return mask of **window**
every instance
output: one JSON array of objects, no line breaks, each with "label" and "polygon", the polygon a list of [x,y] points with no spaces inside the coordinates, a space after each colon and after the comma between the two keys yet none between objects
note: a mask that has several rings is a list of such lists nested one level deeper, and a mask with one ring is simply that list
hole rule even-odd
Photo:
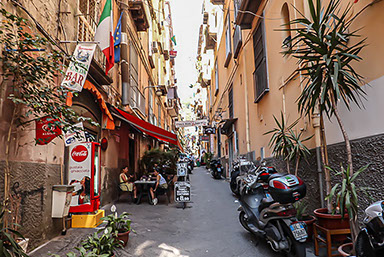
[{"label": "window", "polygon": [[234,116],[233,105],[233,87],[232,84],[228,94],[228,100],[229,106],[228,104],[229,113],[229,117],[231,120]]},{"label": "window", "polygon": [[[98,23],[98,15],[100,11],[99,8],[100,6],[96,0],[79,0],[78,3],[79,12],[78,19],[78,26],[77,41],[94,41],[95,34]],[[104,66],[106,60],[104,55],[100,49],[97,46],[94,55],[94,60],[102,66]]]},{"label": "window", "polygon": [[227,18],[227,27],[225,35],[226,43],[226,61],[225,59],[224,67],[228,67],[230,60],[232,56],[231,43],[231,30],[230,15],[228,11]]},{"label": "window", "polygon": [[[239,25],[235,25],[234,33],[233,38],[233,44],[234,56],[235,60],[237,58],[242,45],[242,39],[241,28]],[[240,0],[234,0],[234,19],[235,21],[238,14],[238,11],[240,7]]]},{"label": "window", "polygon": [[289,31],[290,27],[290,21],[288,5],[289,4],[285,3],[284,4],[282,8],[281,13],[283,28],[286,31],[282,31],[283,34],[282,45],[283,48],[289,48],[291,45],[291,31]]},{"label": "window", "polygon": [[216,86],[214,94],[215,94],[215,97],[218,93],[219,89],[219,83],[218,68],[218,64],[216,60],[215,67],[215,86]]},{"label": "window", "polygon": [[264,40],[264,23],[260,22],[253,37],[254,60],[255,62],[255,70],[253,74],[254,80],[255,103],[259,102],[266,92],[267,93],[269,90],[268,86],[267,73],[267,69],[266,54]]},{"label": "window", "polygon": [[[154,124],[153,113],[154,115],[153,110],[153,92],[150,88],[148,94],[148,122],[151,122],[149,123]],[[151,83],[148,84],[151,85]]]}]

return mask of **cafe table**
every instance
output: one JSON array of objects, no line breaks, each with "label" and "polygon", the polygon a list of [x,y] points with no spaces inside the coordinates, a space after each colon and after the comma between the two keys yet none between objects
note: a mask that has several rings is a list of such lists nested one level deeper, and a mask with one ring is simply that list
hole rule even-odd
[{"label": "cafe table", "polygon": [[156,185],[156,181],[150,180],[138,180],[134,182],[138,192],[138,195],[137,204],[140,204],[142,196],[147,195],[148,197],[148,201],[151,205],[152,201],[152,199],[150,193],[150,188]]}]

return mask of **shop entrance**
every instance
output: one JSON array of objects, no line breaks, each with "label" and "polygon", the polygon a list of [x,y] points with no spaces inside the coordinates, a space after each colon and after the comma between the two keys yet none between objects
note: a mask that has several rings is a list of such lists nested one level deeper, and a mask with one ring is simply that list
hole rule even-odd
[{"label": "shop entrance", "polygon": [[135,162],[135,140],[130,138],[129,139],[129,170],[136,171]]}]

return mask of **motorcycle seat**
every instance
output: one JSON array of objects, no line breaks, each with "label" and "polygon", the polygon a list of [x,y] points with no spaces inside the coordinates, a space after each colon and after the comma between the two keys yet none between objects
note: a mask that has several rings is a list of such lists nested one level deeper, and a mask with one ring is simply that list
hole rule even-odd
[{"label": "motorcycle seat", "polygon": [[264,209],[268,207],[274,203],[276,202],[273,199],[263,198],[259,207],[259,212],[260,212]]}]

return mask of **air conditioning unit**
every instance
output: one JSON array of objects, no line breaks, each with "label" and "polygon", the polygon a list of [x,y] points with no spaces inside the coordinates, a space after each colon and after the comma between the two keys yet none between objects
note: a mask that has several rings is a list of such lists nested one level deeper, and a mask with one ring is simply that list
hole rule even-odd
[{"label": "air conditioning unit", "polygon": [[152,52],[154,53],[158,53],[158,44],[157,43],[159,42],[153,41],[152,44]]}]

